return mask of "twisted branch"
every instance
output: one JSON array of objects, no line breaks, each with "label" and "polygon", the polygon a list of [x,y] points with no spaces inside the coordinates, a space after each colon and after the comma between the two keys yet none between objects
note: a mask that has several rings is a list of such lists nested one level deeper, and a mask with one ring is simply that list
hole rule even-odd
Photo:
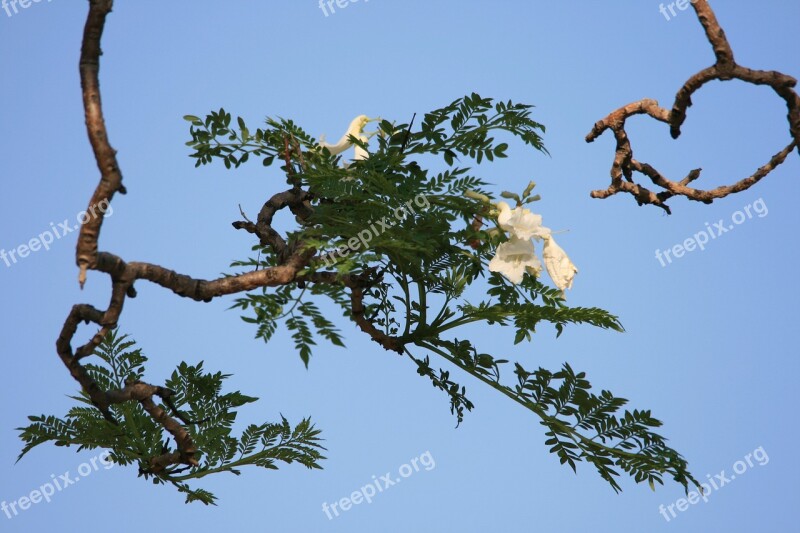
[{"label": "twisted branch", "polygon": [[[135,280],[146,280],[163,287],[180,296],[209,303],[213,298],[263,287],[271,287],[306,281],[343,284],[351,290],[351,312],[354,322],[387,350],[402,352],[398,339],[385,335],[363,316],[363,291],[376,282],[367,275],[341,275],[330,273],[316,273],[309,276],[298,275],[315,257],[316,251],[300,242],[289,245],[271,225],[276,212],[287,207],[302,221],[311,215],[310,194],[294,183],[292,189],[275,195],[264,204],[255,223],[246,221],[232,223],[235,229],[243,229],[257,236],[263,246],[270,247],[279,259],[275,267],[210,280],[196,279],[155,264],[125,261],[116,255],[98,250],[98,243],[103,217],[88,217],[81,225],[76,251],[80,287],[85,285],[87,271],[92,270],[108,274],[111,281],[111,297],[106,311],[87,304],[74,305],[67,317],[56,342],[56,350],[63,364],[108,421],[117,424],[110,410],[111,405],[137,400],[149,416],[173,437],[178,450],[170,451],[166,445],[161,455],[149,458],[146,473],[160,474],[173,465],[198,466],[197,449],[186,426],[204,422],[190,420],[177,410],[171,400],[174,391],[135,380],[116,390],[102,390],[81,363],[82,359],[93,354],[108,333],[116,327],[126,299],[136,297]],[[109,141],[102,109],[99,81],[100,44],[107,16],[113,9],[113,0],[89,0],[89,10],[84,30],[80,61],[80,74],[87,133],[101,175],[90,201],[89,210],[105,212],[115,193],[126,193],[116,155]],[[100,329],[84,344],[73,351],[72,341],[81,322],[96,324]],[[303,165],[302,153],[290,149],[287,139],[287,174],[292,182],[291,158],[296,156]],[[154,401],[154,396],[159,397],[172,415]]]},{"label": "twisted branch", "polygon": [[[759,181],[782,163],[796,147],[800,155],[800,97],[794,89],[797,83],[796,78],[774,71],[762,71],[749,69],[736,64],[733,52],[725,34],[707,0],[695,0],[692,5],[716,56],[716,63],[692,76],[678,91],[671,111],[661,108],[655,100],[645,99],[622,107],[596,123],[586,138],[586,142],[592,142],[608,129],[612,130],[617,141],[614,161],[611,170],[611,184],[607,189],[591,191],[591,197],[603,199],[621,192],[632,194],[639,205],[651,204],[663,209],[669,214],[670,210],[665,201],[674,196],[684,196],[691,200],[710,204],[715,200],[747,189]],[[725,185],[709,190],[695,189],[687,185],[700,177],[701,169],[692,170],[683,180],[676,182],[669,180],[650,165],[636,161],[625,128],[626,119],[637,114],[646,114],[657,120],[669,124],[672,138],[679,138],[688,108],[692,105],[691,96],[704,85],[712,80],[729,81],[735,79],[757,85],[769,86],[786,102],[788,113],[787,118],[792,141],[755,172],[731,185]],[[665,190],[656,193],[633,181],[633,171],[646,175],[657,186]]]}]

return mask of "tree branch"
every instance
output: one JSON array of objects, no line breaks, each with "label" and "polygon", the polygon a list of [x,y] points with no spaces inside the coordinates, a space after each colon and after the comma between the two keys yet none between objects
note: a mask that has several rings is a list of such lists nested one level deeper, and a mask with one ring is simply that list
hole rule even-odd
[{"label": "tree branch", "polygon": [[[689,78],[676,95],[672,110],[668,112],[659,106],[655,100],[646,99],[626,105],[596,123],[586,138],[586,142],[592,142],[608,129],[613,131],[617,142],[615,156],[611,170],[611,184],[607,189],[591,191],[591,197],[604,199],[621,191],[633,195],[639,205],[651,204],[671,212],[665,201],[674,196],[684,196],[689,199],[709,204],[715,200],[747,189],[759,181],[782,163],[796,147],[800,155],[800,98],[794,89],[797,83],[796,78],[774,71],[759,71],[736,65],[733,52],[725,34],[707,0],[696,0],[692,5],[712,47],[716,58],[716,63]],[[695,189],[686,185],[700,176],[700,169],[694,170],[679,183],[668,179],[647,163],[640,163],[634,159],[630,141],[625,130],[625,122],[628,117],[638,114],[646,114],[655,119],[669,124],[672,137],[679,138],[688,108],[692,105],[691,96],[704,85],[712,80],[727,81],[735,79],[757,85],[768,85],[787,103],[789,130],[792,140],[788,146],[776,154],[753,174],[731,185],[721,186],[711,190]],[[634,182],[633,177],[634,171],[645,175],[665,191],[656,193]]]}]

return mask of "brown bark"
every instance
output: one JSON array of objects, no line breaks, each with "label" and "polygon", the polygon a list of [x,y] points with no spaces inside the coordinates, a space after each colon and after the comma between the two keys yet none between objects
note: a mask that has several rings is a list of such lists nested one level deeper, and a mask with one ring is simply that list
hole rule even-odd
[{"label": "brown bark", "polygon": [[[188,420],[175,409],[170,398],[173,392],[165,388],[137,381],[117,390],[102,390],[81,363],[82,359],[93,354],[108,332],[117,326],[126,298],[136,296],[134,281],[146,280],[163,287],[178,295],[207,303],[216,297],[257,289],[304,281],[342,284],[351,289],[352,317],[356,324],[387,350],[402,351],[399,340],[384,334],[363,316],[363,290],[375,282],[367,276],[341,276],[336,274],[320,273],[309,276],[297,275],[314,257],[317,252],[298,243],[291,246],[271,226],[274,215],[281,209],[288,208],[303,221],[312,213],[309,193],[295,184],[292,189],[276,194],[265,203],[255,223],[248,221],[234,222],[234,228],[243,229],[257,236],[263,246],[270,247],[278,258],[278,266],[211,280],[196,279],[155,264],[125,261],[112,253],[99,251],[98,243],[103,217],[90,217],[81,225],[76,251],[76,262],[80,269],[79,282],[83,288],[89,269],[108,274],[111,282],[111,296],[107,309],[101,310],[87,304],[75,304],[66,319],[56,342],[57,354],[72,376],[109,421],[117,423],[110,410],[111,405],[132,401],[138,401],[147,413],[173,437],[178,451],[165,450],[163,454],[148,459],[148,473],[157,474],[172,465],[197,466],[197,449],[186,426],[203,422]],[[106,19],[113,6],[113,0],[89,0],[89,11],[84,30],[80,61],[80,74],[87,132],[100,175],[99,181],[90,200],[89,211],[96,212],[103,205],[109,206],[116,192],[126,193],[115,151],[109,141],[102,109],[99,76],[100,45]],[[89,341],[73,351],[72,342],[80,322],[96,324],[99,328]],[[287,139],[286,152],[288,178],[292,183],[291,149]],[[169,408],[170,414],[153,400],[155,395]]]},{"label": "brown bark", "polygon": [[[632,194],[639,205],[652,204],[672,213],[665,201],[674,196],[683,196],[689,199],[709,204],[715,200],[747,189],[759,181],[782,163],[796,147],[800,155],[800,98],[794,89],[797,82],[795,78],[778,72],[753,70],[736,64],[733,52],[725,34],[707,0],[697,0],[692,5],[716,56],[716,63],[689,78],[677,93],[671,112],[661,108],[655,100],[645,99],[622,107],[595,124],[586,138],[586,142],[592,142],[606,130],[611,128],[617,141],[614,161],[611,170],[611,184],[607,189],[591,191],[592,198],[606,198],[620,192]],[[689,183],[699,178],[701,169],[692,170],[687,177],[678,182],[670,181],[649,164],[634,160],[632,146],[625,130],[625,121],[631,116],[644,113],[659,121],[669,124],[672,137],[678,138],[687,115],[687,109],[692,105],[691,96],[704,85],[712,80],[727,81],[734,79],[757,85],[769,86],[786,102],[788,113],[787,117],[791,142],[755,172],[733,184],[705,190],[688,187]],[[656,193],[634,182],[633,177],[634,171],[645,175],[657,186],[665,190]]]}]

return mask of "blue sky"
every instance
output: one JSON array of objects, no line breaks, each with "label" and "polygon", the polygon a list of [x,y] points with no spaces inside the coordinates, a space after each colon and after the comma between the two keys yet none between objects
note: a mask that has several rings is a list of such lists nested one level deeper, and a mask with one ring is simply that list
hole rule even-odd
[{"label": "blue sky", "polygon": [[[138,480],[134,468],[102,469],[9,520],[0,513],[0,531],[45,531],[81,521],[82,531],[138,531],[144,525],[210,531],[220,528],[283,532],[581,530],[614,531],[787,531],[795,527],[800,463],[795,449],[796,303],[800,291],[790,272],[798,256],[795,231],[800,220],[795,201],[800,159],[795,152],[781,168],[751,189],[706,206],[675,198],[672,217],[620,195],[604,201],[590,199],[589,190],[607,187],[614,142],[608,134],[591,145],[583,141],[593,123],[621,105],[649,96],[667,107],[683,81],[714,58],[691,9],[667,21],[652,1],[578,2],[363,0],[325,15],[314,0],[285,2],[119,1],[107,22],[100,76],[108,127],[129,194],[116,197],[99,245],[129,260],[151,261],[197,277],[212,279],[248,253],[252,238],[231,228],[240,204],[250,213],[282,185],[278,171],[253,164],[228,172],[220,164],[196,170],[188,157],[186,113],[202,115],[221,106],[255,124],[267,116],[291,117],[312,134],[337,138],[354,116],[363,113],[402,121],[470,93],[535,104],[534,117],[547,126],[549,157],[512,144],[507,161],[479,169],[496,190],[520,190],[533,178],[544,200],[536,205],[548,227],[570,230],[558,240],[581,270],[567,299],[571,304],[603,307],[618,315],[628,331],[622,334],[574,326],[556,341],[553,328],[542,328],[532,344],[514,346],[511,332],[479,327],[468,333],[486,347],[519,359],[527,366],[557,369],[564,360],[586,373],[597,389],[607,388],[664,421],[663,433],[687,459],[699,480],[732,475],[749,453],[762,458],[708,498],[667,521],[657,511],[684,495],[676,483],[651,491],[626,479],[618,496],[584,463],[575,475],[548,452],[535,416],[459,372],[476,407],[457,430],[445,397],[417,374],[411,361],[381,351],[352,325],[342,324],[348,349],[320,345],[306,371],[284,331],[268,345],[253,339],[254,329],[228,310],[232,297],[202,305],[139,282],[139,297],[127,302],[120,325],[149,355],[148,381],[162,382],[181,359],[234,374],[228,386],[262,399],[239,413],[241,422],[311,417],[323,431],[328,458],[320,472],[293,465],[274,472],[247,470],[242,477],[213,477],[200,484],[220,497],[220,506],[185,505],[176,490]],[[77,64],[86,3],[56,0],[34,3],[10,17],[0,10],[0,229],[0,248],[11,250],[85,208],[98,177],[84,128]],[[0,339],[6,382],[0,390],[0,501],[14,501],[64,472],[74,472],[98,453],[43,446],[15,465],[20,446],[16,430],[29,414],[66,413],[76,386],[57,358],[53,344],[70,306],[81,301],[104,307],[109,289],[106,276],[91,272],[85,291],[77,288],[73,233],[8,267],[0,262],[0,292],[4,300]],[[672,142],[667,127],[640,117],[629,125],[636,155],[674,178],[703,166],[700,186],[708,188],[747,176],[789,142],[783,103],[768,90],[736,82],[711,84],[696,95],[681,139]],[[796,34],[800,3],[768,1],[713,3],[741,65],[799,75]],[[329,521],[322,508],[427,452],[436,464]],[[654,254],[681,242],[718,221],[743,221],[705,246],[662,267]]]}]

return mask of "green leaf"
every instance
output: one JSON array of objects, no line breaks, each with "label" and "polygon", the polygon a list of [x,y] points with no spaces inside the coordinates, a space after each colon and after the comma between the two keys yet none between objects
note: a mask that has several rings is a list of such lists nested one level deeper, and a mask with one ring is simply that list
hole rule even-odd
[{"label": "green leaf", "polygon": [[[237,415],[235,408],[258,400],[238,392],[222,393],[223,383],[229,376],[219,372],[211,373],[204,370],[202,362],[192,366],[183,361],[173,372],[164,387],[173,392],[170,400],[184,419],[202,421],[187,426],[198,452],[194,456],[200,460],[199,466],[180,469],[174,467],[158,472],[150,471],[151,458],[176,450],[169,434],[146,413],[139,402],[135,400],[110,405],[110,411],[119,424],[111,424],[91,402],[83,391],[73,398],[79,403],[62,418],[50,415],[29,416],[30,426],[18,429],[25,445],[18,460],[38,445],[50,442],[59,447],[76,446],[76,450],[102,448],[110,451],[109,460],[121,465],[137,464],[140,476],[157,484],[169,483],[185,494],[187,503],[198,501],[207,505],[215,504],[216,498],[207,490],[190,488],[187,481],[213,474],[227,472],[238,474],[241,467],[249,465],[275,469],[278,461],[289,464],[295,461],[309,468],[320,468],[319,463],[322,459],[319,431],[305,418],[293,429],[284,417],[279,424],[269,423],[248,425],[240,438],[231,436],[232,427]],[[85,364],[86,370],[104,390],[122,387],[129,375],[135,380],[142,376],[146,359],[132,341],[115,330],[107,335],[94,354],[102,364]],[[170,406],[162,405],[163,409],[172,416],[177,416]]]}]

